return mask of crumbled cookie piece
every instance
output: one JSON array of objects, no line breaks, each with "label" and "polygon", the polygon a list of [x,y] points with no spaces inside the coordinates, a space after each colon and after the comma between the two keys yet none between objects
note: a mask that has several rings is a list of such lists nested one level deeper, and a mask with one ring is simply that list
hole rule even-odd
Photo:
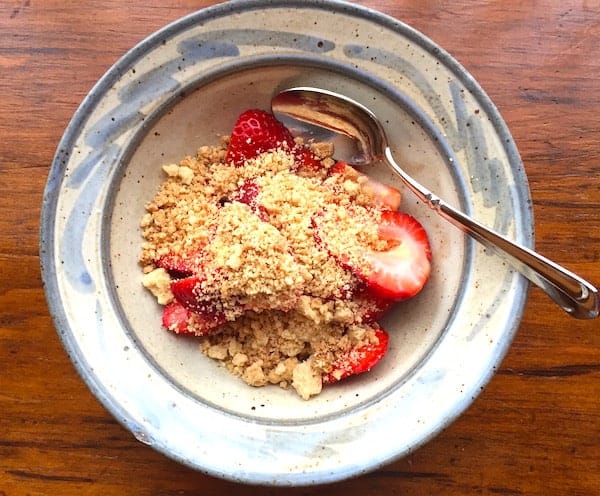
[{"label": "crumbled cookie piece", "polygon": [[322,389],[322,385],[321,374],[311,366],[310,360],[306,361],[301,363],[296,366],[293,371],[292,386],[301,397],[306,400],[312,396],[320,393]]},{"label": "crumbled cookie piece", "polygon": [[157,268],[143,275],[142,280],[142,284],[156,297],[159,304],[164,305],[170,303],[173,299],[173,295],[170,289],[171,278],[165,269],[161,268]]}]

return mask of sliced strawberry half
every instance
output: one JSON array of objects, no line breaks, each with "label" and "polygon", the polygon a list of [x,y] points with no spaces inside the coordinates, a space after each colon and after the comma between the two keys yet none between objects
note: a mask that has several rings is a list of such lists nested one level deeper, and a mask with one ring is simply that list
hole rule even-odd
[{"label": "sliced strawberry half", "polygon": [[219,326],[228,321],[218,300],[214,298],[203,298],[201,288],[202,280],[196,276],[191,276],[178,280],[172,281],[170,287],[173,294],[177,302],[184,308],[193,313],[192,320],[193,327],[195,335],[205,335],[209,334]]},{"label": "sliced strawberry half", "polygon": [[247,179],[242,185],[237,192],[233,194],[232,199],[248,205],[250,208],[262,221],[267,222],[269,218],[269,215],[266,209],[258,202],[258,196],[260,193],[260,188],[255,179]]},{"label": "sliced strawberry half", "polygon": [[195,271],[199,264],[199,257],[200,251],[196,252],[198,253],[181,255],[172,253],[162,256],[155,261],[157,267],[163,268],[169,272],[172,277],[176,278],[180,278],[192,275]]},{"label": "sliced strawberry half", "polygon": [[365,269],[361,266],[357,271],[357,275],[365,281],[369,289],[375,294],[385,299],[399,301],[409,298],[420,292],[430,276],[431,266],[431,250],[427,235],[421,224],[410,215],[394,211],[382,211],[381,222],[378,227],[378,235],[383,239],[393,241],[398,244],[385,252],[367,251],[363,254],[366,261]]},{"label": "sliced strawberry half", "polygon": [[377,343],[369,343],[350,350],[338,359],[334,361],[332,370],[323,376],[323,383],[333,383],[354,375],[369,371],[374,366],[380,361],[387,352],[389,337],[387,333],[376,324],[373,328],[377,339]]},{"label": "sliced strawberry half", "polygon": [[363,189],[368,189],[372,194],[376,204],[396,211],[399,207],[401,202],[401,195],[400,191],[388,185],[382,183],[365,175],[346,163],[339,161],[330,170],[330,174],[338,174],[345,178],[359,183]]},{"label": "sliced strawberry half", "polygon": [[[391,248],[384,251],[377,251],[365,246],[360,246],[357,239],[356,246],[341,252],[330,239],[327,231],[333,229],[337,231],[344,228],[338,222],[325,222],[325,212],[319,212],[311,219],[314,238],[343,267],[353,272],[366,286],[372,295],[382,300],[399,301],[412,297],[420,291],[429,278],[430,270],[431,251],[426,232],[419,222],[408,214],[385,209],[380,211],[377,232],[379,238],[390,242]],[[350,215],[357,222],[368,222],[369,216],[360,216]]]},{"label": "sliced strawberry half", "polygon": [[323,168],[320,160],[307,146],[296,144],[293,149],[292,152],[295,162],[295,170],[301,173],[305,172],[310,175],[314,174]]},{"label": "sliced strawberry half", "polygon": [[288,129],[271,114],[259,109],[250,109],[240,115],[232,131],[226,155],[226,161],[239,166],[249,159],[254,158],[262,153],[282,147],[290,149],[294,146],[293,138]]},{"label": "sliced strawberry half", "polygon": [[360,314],[358,315],[359,321],[365,324],[377,322],[384,317],[387,312],[391,309],[395,302],[392,300],[383,298],[372,291],[368,288],[366,288],[354,295],[353,299],[359,304]]},{"label": "sliced strawberry half", "polygon": [[164,328],[177,334],[192,335],[194,334],[189,327],[191,312],[177,301],[175,301],[167,305],[163,308],[162,321]]}]

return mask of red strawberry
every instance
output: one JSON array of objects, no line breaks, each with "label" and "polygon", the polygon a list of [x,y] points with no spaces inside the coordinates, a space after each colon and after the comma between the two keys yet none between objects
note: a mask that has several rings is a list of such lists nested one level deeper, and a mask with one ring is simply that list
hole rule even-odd
[{"label": "red strawberry", "polygon": [[428,279],[430,274],[431,251],[426,232],[420,223],[410,215],[394,211],[383,211],[378,231],[379,236],[383,239],[399,242],[398,245],[385,252],[368,251],[364,255],[369,268],[362,276],[370,290],[382,298],[399,301],[412,297],[420,291]]},{"label": "red strawberry", "polygon": [[385,331],[375,324],[373,328],[378,342],[366,344],[357,348],[352,349],[346,354],[334,361],[332,370],[323,376],[323,383],[333,383],[353,375],[356,375],[368,371],[380,361],[387,352],[389,337]]},{"label": "red strawberry", "polygon": [[233,195],[232,199],[248,205],[251,209],[262,221],[267,222],[269,217],[267,211],[258,201],[258,196],[260,192],[260,188],[254,179],[247,179],[242,185],[237,192]]},{"label": "red strawberry", "polygon": [[390,210],[382,210],[378,231],[380,239],[393,241],[392,248],[385,251],[376,251],[366,248],[357,256],[352,257],[345,253],[338,253],[327,238],[327,234],[322,227],[323,213],[315,215],[312,219],[315,240],[326,248],[331,255],[345,268],[352,271],[358,278],[364,282],[372,294],[383,300],[399,301],[412,297],[420,291],[430,276],[431,251],[426,232],[418,221],[408,214]]},{"label": "red strawberry", "polygon": [[395,211],[399,208],[401,201],[401,193],[396,189],[373,179],[363,174],[344,162],[337,162],[330,170],[330,174],[339,174],[346,179],[358,182],[360,178],[362,188],[368,188],[371,192],[377,205],[385,207]]},{"label": "red strawberry", "polygon": [[322,167],[320,159],[306,146],[296,144],[292,152],[294,156],[296,168],[297,171],[302,172],[306,171],[309,175],[319,171]]},{"label": "red strawberry", "polygon": [[396,210],[400,207],[401,201],[401,195],[400,191],[390,186],[377,181],[371,178],[369,178],[363,185],[370,189],[377,203],[392,210]]},{"label": "red strawberry", "polygon": [[193,333],[188,326],[191,316],[191,312],[179,303],[176,301],[167,305],[163,308],[162,321],[164,328],[177,334],[183,334],[192,335]]},{"label": "red strawberry", "polygon": [[393,305],[395,301],[382,298],[367,288],[354,295],[353,299],[360,304],[361,311],[359,317],[361,323],[371,323],[376,322],[383,318]]},{"label": "red strawberry", "polygon": [[280,147],[291,149],[294,145],[293,137],[286,127],[281,123],[272,115],[262,110],[256,109],[252,109],[244,112],[239,116],[231,135],[226,157],[226,162],[232,162],[236,165],[241,165],[247,160],[255,157],[264,152],[276,149]]},{"label": "red strawberry", "polygon": [[179,278],[188,276],[193,274],[198,264],[198,254],[190,255],[183,255],[170,253],[161,257],[155,261],[157,267],[163,268],[169,272],[172,277]]},{"label": "red strawberry", "polygon": [[195,334],[200,335],[204,335],[208,334],[227,321],[226,317],[221,308],[221,304],[217,299],[211,298],[202,298],[201,285],[202,280],[196,276],[192,276],[182,279],[172,281],[170,287],[176,301],[186,309],[193,313],[192,317]]},{"label": "red strawberry", "polygon": [[335,174],[346,175],[349,169],[350,170],[355,171],[358,175],[358,171],[357,171],[346,163],[342,161],[338,161],[332,166],[330,170],[330,174]]}]

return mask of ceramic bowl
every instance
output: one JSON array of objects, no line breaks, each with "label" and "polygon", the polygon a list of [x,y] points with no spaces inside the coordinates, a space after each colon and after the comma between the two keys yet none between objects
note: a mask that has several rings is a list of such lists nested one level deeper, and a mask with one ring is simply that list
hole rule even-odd
[{"label": "ceramic bowl", "polygon": [[[382,324],[391,333],[390,352],[373,371],[325,388],[322,394],[308,401],[275,386],[251,388],[199,352],[196,340],[179,338],[160,329],[160,307],[142,286],[138,258],[142,240],[138,223],[163,178],[161,164],[172,163],[229,133],[239,112],[252,107],[269,108],[270,99],[279,89],[300,85],[317,86],[345,93],[371,108],[383,120],[396,158],[412,175],[444,199],[526,246],[532,245],[532,219],[526,178],[512,138],[493,104],[472,77],[443,49],[401,22],[371,10],[336,1],[270,1],[248,0],[221,4],[185,17],[149,37],[118,61],[95,86],[72,119],[59,146],[46,187],[42,218],[41,260],[47,297],[60,338],[77,369],[99,401],[140,441],[195,469],[236,481],[280,485],[302,485],[331,482],[373,470],[416,449],[464,411],[488,381],[508,347],[521,317],[528,287],[524,280],[405,192],[401,209],[417,217],[428,230],[433,249],[433,272],[430,282],[419,296],[398,305]],[[404,190],[384,166],[375,166],[369,173]]]}]

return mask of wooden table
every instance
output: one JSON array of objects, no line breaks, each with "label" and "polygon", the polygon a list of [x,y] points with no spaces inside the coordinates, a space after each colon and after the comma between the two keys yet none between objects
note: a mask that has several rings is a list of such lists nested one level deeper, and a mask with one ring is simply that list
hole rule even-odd
[{"label": "wooden table", "polygon": [[[129,48],[166,23],[214,2],[207,0],[42,0],[3,0],[0,9],[0,496],[90,494],[106,495],[279,494],[379,495],[391,494],[600,495],[600,321],[575,321],[556,308],[540,290],[532,289],[519,332],[497,375],[467,412],[447,430],[413,454],[367,476],[322,488],[282,489],[240,486],[192,471],[137,442],[96,400],[77,374],[56,335],[44,298],[39,269],[38,232],[42,193],[55,148],[71,116],[96,80]],[[383,11],[415,27],[452,53],[479,81],[501,111],[520,150],[533,196],[538,250],[595,282],[600,284],[600,5],[597,0],[484,1],[456,0],[364,0],[358,3]]]}]

